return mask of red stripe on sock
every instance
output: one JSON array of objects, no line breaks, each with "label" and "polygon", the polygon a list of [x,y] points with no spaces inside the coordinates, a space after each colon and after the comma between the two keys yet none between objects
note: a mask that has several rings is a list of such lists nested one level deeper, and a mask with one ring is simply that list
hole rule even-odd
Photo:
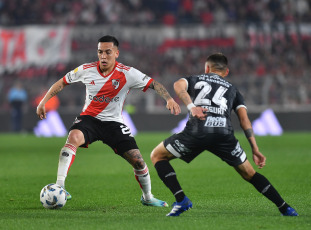
[{"label": "red stripe on sock", "polygon": [[143,188],[139,180],[137,175],[135,175],[135,177],[140,186],[141,189],[143,189]]},{"label": "red stripe on sock", "polygon": [[67,175],[68,173],[70,168],[74,161],[75,157],[75,155],[72,155],[71,161],[67,171]]}]

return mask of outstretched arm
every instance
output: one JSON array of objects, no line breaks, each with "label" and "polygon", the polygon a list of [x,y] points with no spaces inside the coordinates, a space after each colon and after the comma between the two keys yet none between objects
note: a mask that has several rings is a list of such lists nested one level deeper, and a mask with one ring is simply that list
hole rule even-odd
[{"label": "outstretched arm", "polygon": [[254,162],[259,168],[263,168],[265,165],[266,157],[260,152],[258,147],[256,141],[251,123],[249,119],[247,114],[247,110],[244,108],[239,108],[237,112],[237,113],[240,123],[241,128],[244,130],[245,135],[249,142],[252,149],[253,154],[253,158]]},{"label": "outstretched arm", "polygon": [[52,98],[54,96],[58,94],[66,85],[62,78],[55,83],[54,83],[45,95],[43,99],[42,99],[37,107],[36,114],[37,112],[37,115],[41,120],[46,118],[45,104],[46,104],[48,100]]},{"label": "outstretched arm", "polygon": [[150,88],[154,89],[157,93],[159,95],[164,99],[165,99],[167,103],[166,108],[171,111],[171,114],[178,115],[181,111],[180,107],[171,96],[164,86],[158,82],[154,80],[150,85],[149,88]]},{"label": "outstretched arm", "polygon": [[196,117],[201,120],[205,120],[207,114],[203,112],[205,112],[208,110],[201,107],[196,107],[193,103],[191,98],[187,91],[187,83],[185,79],[180,79],[174,83],[174,89],[179,98],[180,98],[187,107],[190,112],[191,112],[192,116]]}]

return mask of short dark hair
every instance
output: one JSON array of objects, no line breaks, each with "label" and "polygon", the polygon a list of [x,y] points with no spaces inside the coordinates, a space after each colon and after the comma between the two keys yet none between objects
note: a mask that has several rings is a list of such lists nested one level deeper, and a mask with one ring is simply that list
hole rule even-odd
[{"label": "short dark hair", "polygon": [[219,71],[223,71],[227,69],[228,67],[228,60],[226,56],[224,54],[220,53],[214,53],[207,58],[206,62],[208,62],[209,63],[211,68]]},{"label": "short dark hair", "polygon": [[111,42],[115,45],[114,46],[118,47],[119,45],[119,43],[117,39],[113,36],[109,35],[106,35],[98,39],[98,43],[103,42]]}]

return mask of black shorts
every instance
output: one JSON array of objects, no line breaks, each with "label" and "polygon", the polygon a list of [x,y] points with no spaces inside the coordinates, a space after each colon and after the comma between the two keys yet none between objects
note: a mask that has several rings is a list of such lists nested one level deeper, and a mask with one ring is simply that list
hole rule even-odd
[{"label": "black shorts", "polygon": [[164,141],[164,145],[167,150],[175,156],[183,160],[188,163],[192,161],[196,157],[205,150],[209,151],[217,156],[227,163],[232,166],[236,166],[241,164],[246,161],[247,158],[245,153],[238,141],[233,134],[208,134],[204,137],[196,137],[185,132],[180,132],[182,133],[175,134],[165,140]]},{"label": "black shorts", "polygon": [[112,121],[100,121],[100,120],[88,115],[84,115],[82,116],[78,116],[69,130],[78,129],[84,133],[85,143],[79,147],[88,147],[88,145],[96,141],[101,141],[111,147],[115,152],[117,154],[121,155],[127,151],[133,149],[139,149],[134,138],[131,133],[129,128],[125,125],[121,123]]}]

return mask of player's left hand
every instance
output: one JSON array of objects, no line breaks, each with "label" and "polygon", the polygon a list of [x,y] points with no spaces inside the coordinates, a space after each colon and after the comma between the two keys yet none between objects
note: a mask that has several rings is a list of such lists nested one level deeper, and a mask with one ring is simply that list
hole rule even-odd
[{"label": "player's left hand", "polygon": [[259,150],[253,150],[253,158],[254,162],[258,167],[260,169],[264,167],[265,166],[266,158]]},{"label": "player's left hand", "polygon": [[173,98],[171,98],[167,100],[167,103],[166,108],[172,112],[170,113],[176,115],[180,114],[181,110],[179,105],[177,104]]}]

